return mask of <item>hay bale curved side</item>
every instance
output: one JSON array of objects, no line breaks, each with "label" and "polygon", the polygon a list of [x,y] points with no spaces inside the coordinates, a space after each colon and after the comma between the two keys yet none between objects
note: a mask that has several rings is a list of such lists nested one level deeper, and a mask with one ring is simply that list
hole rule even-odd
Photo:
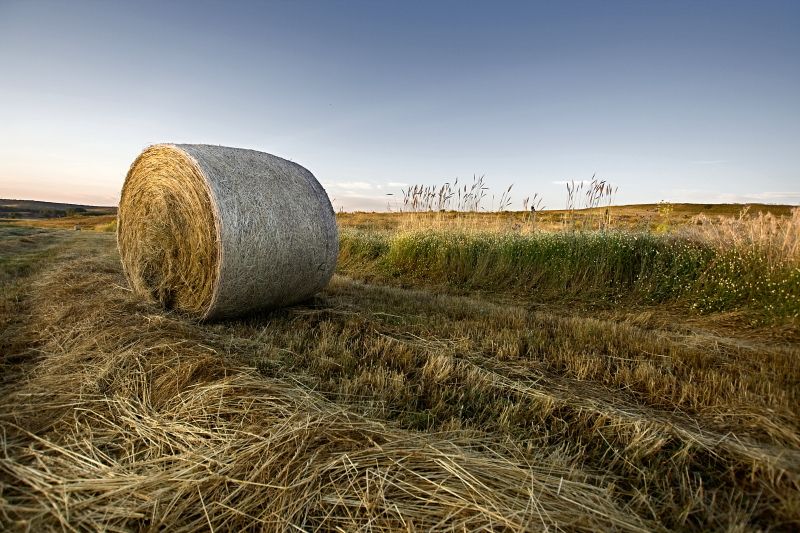
[{"label": "hay bale curved side", "polygon": [[125,272],[134,291],[148,298],[204,318],[216,318],[240,315],[257,309],[284,306],[306,299],[323,288],[332,277],[338,253],[338,233],[333,208],[323,188],[308,170],[297,164],[272,155],[251,150],[205,145],[155,145],[145,150],[132,165],[123,187],[119,210],[118,243]]}]

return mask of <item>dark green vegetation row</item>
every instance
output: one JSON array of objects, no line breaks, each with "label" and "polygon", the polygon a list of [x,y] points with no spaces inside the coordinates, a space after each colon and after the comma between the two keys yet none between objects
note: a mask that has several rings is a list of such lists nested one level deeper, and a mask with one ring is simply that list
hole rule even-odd
[{"label": "dark green vegetation row", "polygon": [[765,253],[755,248],[720,249],[703,242],[666,235],[619,232],[570,232],[522,234],[449,231],[422,231],[397,234],[344,230],[340,238],[340,268],[343,273],[411,284],[428,283],[460,290],[478,290],[533,294],[538,299],[549,301],[581,297],[613,302],[623,300],[647,303],[677,302],[702,312],[748,310],[764,317],[800,317],[800,268],[792,263],[770,261]]}]

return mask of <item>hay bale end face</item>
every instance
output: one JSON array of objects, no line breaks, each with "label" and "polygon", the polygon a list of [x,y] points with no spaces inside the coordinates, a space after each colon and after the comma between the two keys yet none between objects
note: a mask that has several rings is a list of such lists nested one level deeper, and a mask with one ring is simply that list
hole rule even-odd
[{"label": "hay bale end face", "polygon": [[133,162],[124,183],[118,213],[117,241],[125,273],[133,290],[145,298],[205,319],[242,315],[254,310],[289,305],[306,299],[323,288],[332,277],[338,253],[338,236],[335,215],[326,193],[310,171],[297,164],[263,152],[218,146],[161,144],[149,147]]}]

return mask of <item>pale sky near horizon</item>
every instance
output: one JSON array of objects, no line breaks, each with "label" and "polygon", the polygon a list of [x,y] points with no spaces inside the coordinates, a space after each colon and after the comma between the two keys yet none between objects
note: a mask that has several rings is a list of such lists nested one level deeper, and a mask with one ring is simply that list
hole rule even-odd
[{"label": "pale sky near horizon", "polygon": [[115,205],[127,168],[143,147],[158,142],[210,143],[257,149],[290,159],[309,168],[326,187],[336,209],[386,209],[406,183],[436,184],[483,174],[495,194],[512,183],[513,208],[520,208],[522,198],[539,192],[548,208],[564,207],[564,181],[588,179],[594,174],[619,186],[616,204],[662,201],[800,203],[800,2],[756,1],[652,2],[647,1],[481,2],[347,1],[249,2],[49,2],[0,0],[0,197]]}]

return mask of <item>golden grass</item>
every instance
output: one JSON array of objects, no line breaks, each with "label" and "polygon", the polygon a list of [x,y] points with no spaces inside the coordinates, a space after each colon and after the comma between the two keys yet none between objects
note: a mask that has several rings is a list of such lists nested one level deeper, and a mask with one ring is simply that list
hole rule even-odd
[{"label": "golden grass", "polygon": [[8,219],[0,219],[1,224],[20,227],[34,227],[46,229],[60,229],[73,230],[78,225],[82,230],[97,231],[113,231],[111,227],[116,228],[116,224],[117,216],[113,214],[107,215],[78,215],[55,218]]},{"label": "golden grass", "polygon": [[[385,231],[431,229],[472,229],[503,232],[508,231],[528,232],[535,231],[558,231],[566,228],[597,229],[608,209],[611,228],[623,230],[652,231],[668,222],[668,227],[675,228],[693,224],[698,214],[715,221],[736,218],[745,210],[748,218],[764,213],[777,218],[791,216],[793,206],[761,204],[697,204],[677,203],[672,204],[639,204],[575,210],[551,209],[534,213],[526,211],[479,212],[437,211],[378,213],[357,212],[337,214],[337,220],[342,228]],[[668,216],[664,213],[666,205],[671,212]]]},{"label": "golden grass", "polygon": [[691,237],[710,243],[719,248],[747,250],[759,253],[771,264],[789,263],[800,264],[800,208],[794,208],[787,216],[777,216],[769,212],[760,212],[752,216],[747,208],[734,217],[719,216],[714,218],[701,214],[692,218],[692,224],[684,230]]}]

